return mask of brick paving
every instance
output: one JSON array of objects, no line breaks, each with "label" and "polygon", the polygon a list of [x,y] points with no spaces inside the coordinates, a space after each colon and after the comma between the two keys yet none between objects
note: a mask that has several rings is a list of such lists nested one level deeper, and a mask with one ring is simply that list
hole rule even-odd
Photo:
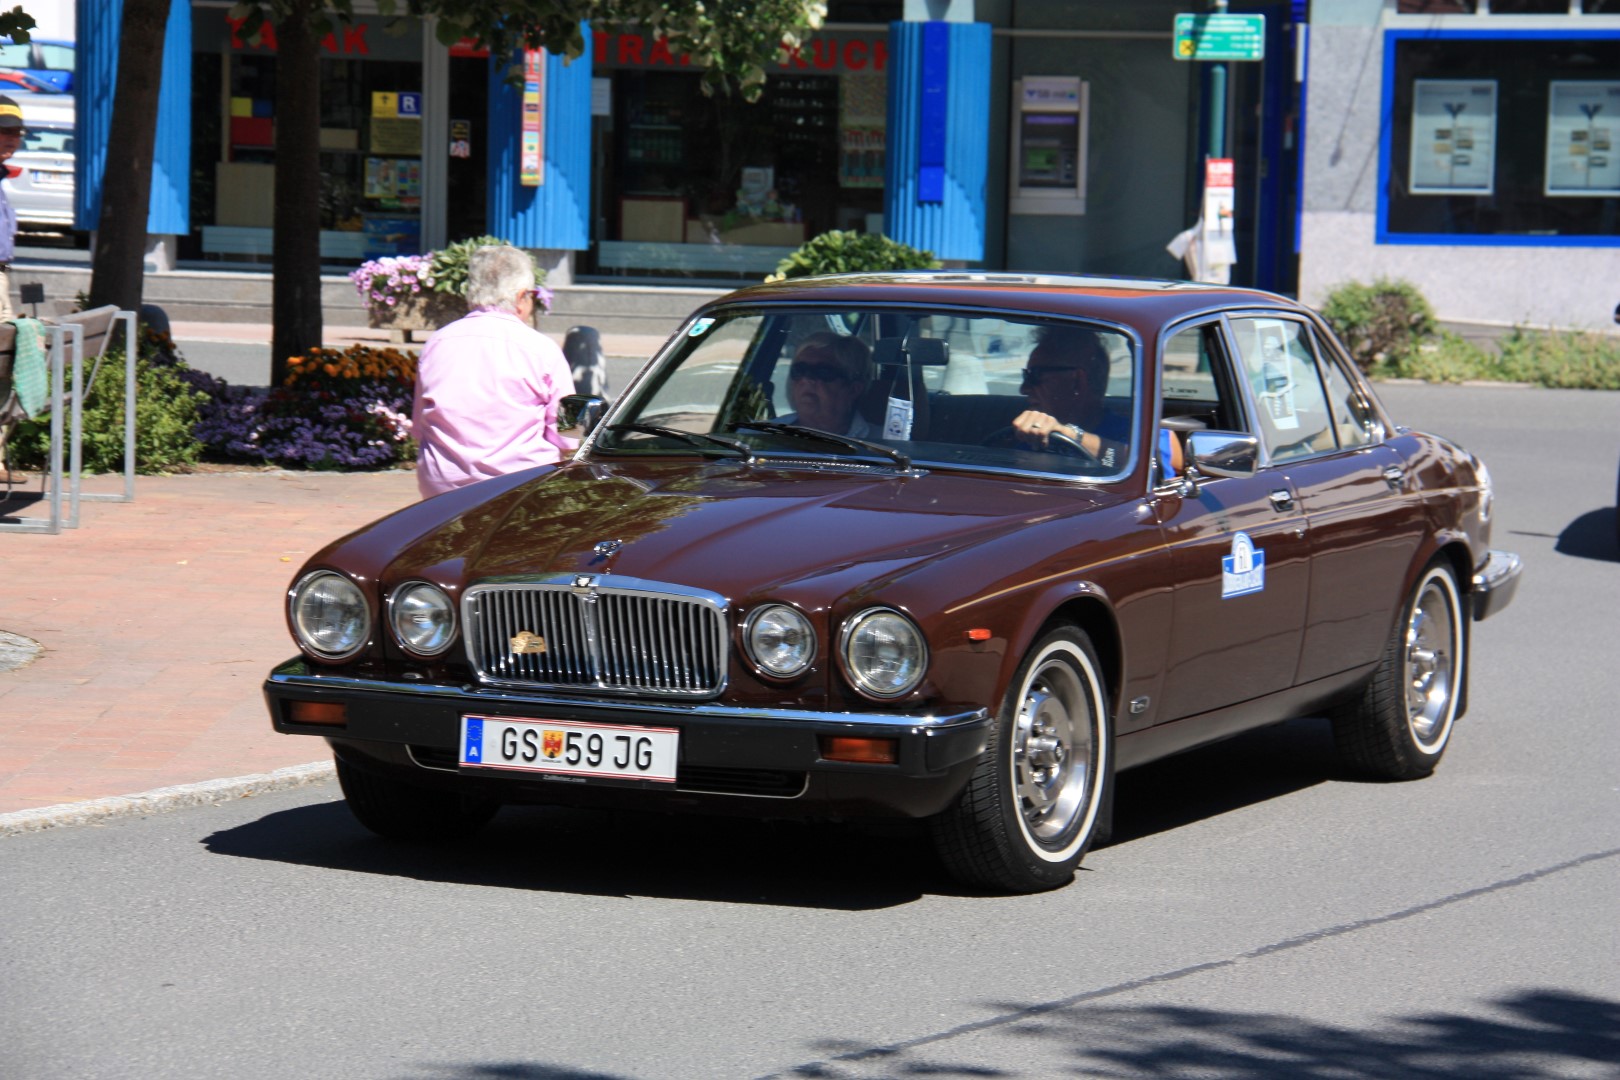
[{"label": "brick paving", "polygon": [[[268,669],[296,652],[285,628],[280,598],[303,559],[328,541],[418,498],[414,475],[408,471],[344,474],[266,470],[136,478],[134,503],[83,502],[80,527],[54,535],[0,532],[0,631],[37,642],[44,648],[32,662],[9,670],[0,663],[0,814],[266,772],[322,758],[322,746],[314,740],[277,735],[269,724],[260,688]],[[0,519],[45,518],[46,505],[0,504]],[[122,476],[90,476],[83,480],[84,492],[122,492]],[[20,649],[8,648],[0,657],[27,657]],[[36,477],[26,490],[41,490]]]}]

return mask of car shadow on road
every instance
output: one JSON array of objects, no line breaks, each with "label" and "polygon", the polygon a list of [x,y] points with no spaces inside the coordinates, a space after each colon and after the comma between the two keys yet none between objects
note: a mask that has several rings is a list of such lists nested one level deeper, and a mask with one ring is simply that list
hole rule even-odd
[{"label": "car shadow on road", "polygon": [[1116,780],[1115,814],[1112,845],[1119,845],[1297,792],[1337,778],[1331,733],[1326,721],[1309,717],[1258,730],[1119,774]]},{"label": "car shadow on road", "polygon": [[1616,516],[1620,511],[1613,507],[1606,507],[1581,514],[1559,533],[1554,548],[1560,554],[1581,558],[1608,561],[1620,560],[1620,539],[1617,535]]},{"label": "car shadow on road", "polygon": [[831,825],[508,805],[476,836],[450,843],[413,844],[377,838],[355,821],[342,801],[276,812],[204,838],[208,851],[217,854],[456,884],[607,896],[636,896],[840,910],[873,910],[909,903],[930,892],[951,892],[955,888],[934,858],[924,835],[898,837],[880,830]]},{"label": "car shadow on road", "polygon": [[[208,850],[217,854],[465,885],[610,896],[638,896],[840,910],[871,910],[903,905],[927,895],[982,896],[952,881],[934,855],[926,830],[918,823],[854,826],[509,805],[478,835],[450,844],[410,844],[377,838],[357,823],[341,801],[283,810],[204,838]],[[1115,843],[1128,842],[1306,788],[1331,778],[1331,746],[1320,721],[1300,721],[1249,734],[1121,775],[1117,785]]]}]

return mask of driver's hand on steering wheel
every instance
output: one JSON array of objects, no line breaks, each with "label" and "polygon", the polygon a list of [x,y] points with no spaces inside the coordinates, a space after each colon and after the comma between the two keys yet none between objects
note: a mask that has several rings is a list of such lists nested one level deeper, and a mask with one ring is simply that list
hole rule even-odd
[{"label": "driver's hand on steering wheel", "polygon": [[1032,444],[1043,450],[1048,449],[1048,438],[1053,431],[1066,436],[1072,441],[1077,441],[1080,437],[1079,430],[1070,425],[1064,425],[1048,414],[1034,410],[1026,410],[1013,419],[1012,426],[1022,440]]}]

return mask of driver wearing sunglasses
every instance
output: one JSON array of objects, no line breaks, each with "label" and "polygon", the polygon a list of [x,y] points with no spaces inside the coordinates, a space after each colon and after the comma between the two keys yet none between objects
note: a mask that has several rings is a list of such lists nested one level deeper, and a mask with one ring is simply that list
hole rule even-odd
[{"label": "driver wearing sunglasses", "polygon": [[869,353],[867,346],[857,338],[840,336],[828,330],[810,335],[798,346],[789,369],[788,398],[795,411],[777,418],[780,422],[800,425],[856,438],[875,438],[879,434],[857,410],[856,405],[868,383]]}]

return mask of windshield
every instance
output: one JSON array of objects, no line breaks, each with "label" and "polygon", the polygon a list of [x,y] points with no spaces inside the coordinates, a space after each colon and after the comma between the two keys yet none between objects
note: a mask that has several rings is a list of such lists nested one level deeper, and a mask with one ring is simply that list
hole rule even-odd
[{"label": "windshield", "polygon": [[606,454],[675,454],[823,462],[831,459],[873,467],[919,466],[998,470],[1089,478],[1117,477],[1131,467],[1136,422],[1136,350],[1131,336],[1109,325],[1011,315],[920,309],[831,312],[796,308],[728,310],[692,321],[676,346],[645,374],[594,435],[592,450]]}]

